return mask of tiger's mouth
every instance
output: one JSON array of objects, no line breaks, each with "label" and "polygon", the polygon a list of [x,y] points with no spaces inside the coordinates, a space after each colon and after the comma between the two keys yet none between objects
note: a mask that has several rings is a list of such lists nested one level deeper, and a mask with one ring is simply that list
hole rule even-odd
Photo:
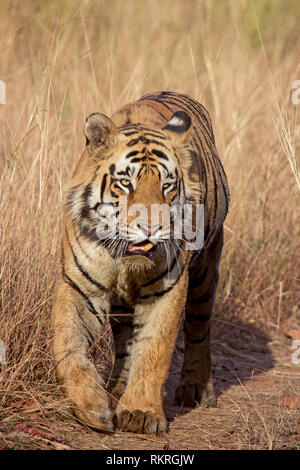
[{"label": "tiger's mouth", "polygon": [[153,251],[155,248],[154,244],[148,240],[145,240],[145,241],[134,244],[129,244],[129,245],[125,253],[125,256],[135,255],[139,255],[146,256],[151,258],[153,253]]}]

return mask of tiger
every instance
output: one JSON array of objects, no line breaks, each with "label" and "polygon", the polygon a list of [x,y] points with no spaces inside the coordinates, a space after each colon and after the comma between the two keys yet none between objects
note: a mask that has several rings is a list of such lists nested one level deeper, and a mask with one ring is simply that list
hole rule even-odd
[{"label": "tiger", "polygon": [[[169,430],[163,407],[164,388],[179,330],[183,327],[185,347],[180,381],[174,393],[176,404],[187,407],[216,405],[212,376],[210,348],[210,322],[219,276],[219,265],[223,244],[223,224],[229,207],[229,191],[226,175],[217,151],[210,115],[202,105],[187,95],[169,91],[163,91],[146,95],[116,111],[110,118],[99,112],[87,116],[84,128],[86,144],[67,189],[63,212],[63,227],[60,271],[56,284],[52,311],[53,351],[57,378],[72,407],[74,414],[80,422],[98,430],[112,432],[116,430],[158,435]],[[103,333],[108,324],[114,343],[114,362],[108,380],[100,373],[89,353],[91,347]],[[191,208],[187,220],[190,227],[202,233],[202,242],[195,245],[184,235],[175,236],[181,220],[178,208],[186,205]],[[203,208],[201,222],[196,227],[195,210],[198,206]],[[130,208],[142,206],[146,211],[130,213]],[[156,217],[154,224],[148,215],[154,206]],[[156,209],[162,206],[166,209],[157,214]]]}]

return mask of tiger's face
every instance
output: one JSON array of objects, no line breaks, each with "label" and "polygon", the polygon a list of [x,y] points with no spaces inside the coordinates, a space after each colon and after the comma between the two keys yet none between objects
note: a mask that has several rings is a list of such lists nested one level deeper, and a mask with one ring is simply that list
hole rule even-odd
[{"label": "tiger's face", "polygon": [[[148,129],[138,125],[118,129],[110,119],[99,113],[92,114],[87,119],[85,129],[87,144],[87,154],[83,162],[79,163],[68,200],[70,213],[81,226],[82,232],[100,242],[114,258],[121,258],[128,263],[135,257],[142,257],[154,261],[157,256],[167,256],[169,252],[176,249],[183,241],[181,237],[176,237],[176,222],[179,208],[190,199],[191,192],[185,183],[187,165],[180,164],[181,153],[185,152],[185,159],[188,164],[188,154],[186,144],[191,124],[191,118],[184,112],[176,112],[164,129]],[[76,182],[79,177],[85,176],[86,184],[78,188]]]}]

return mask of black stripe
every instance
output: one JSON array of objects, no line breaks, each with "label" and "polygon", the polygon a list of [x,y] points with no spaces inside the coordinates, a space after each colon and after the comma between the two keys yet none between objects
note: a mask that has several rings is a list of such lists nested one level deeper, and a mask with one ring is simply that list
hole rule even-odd
[{"label": "black stripe", "polygon": [[145,161],[147,160],[147,157],[145,156],[143,157],[138,157],[132,158],[131,162],[129,163],[135,163]]},{"label": "black stripe", "polygon": [[[128,132],[128,136],[130,135],[134,135],[134,133],[137,133],[143,131],[145,137],[148,133],[150,136],[159,138],[163,140],[167,140],[167,139],[164,134],[160,131],[156,129],[150,128],[146,126],[139,123],[138,123],[128,126],[124,126],[120,127],[120,130],[131,131],[132,129],[132,132]],[[126,135],[124,132],[122,134]],[[164,119],[167,121],[165,117]]]},{"label": "black stripe", "polygon": [[162,140],[167,140],[167,138],[163,135],[152,130],[153,131],[145,132],[144,135],[146,137],[153,137],[158,138]]},{"label": "black stripe", "polygon": [[139,128],[137,123],[133,124],[132,123],[128,124],[125,124],[119,127],[120,131],[125,135],[125,131],[126,132],[134,131],[134,133],[138,133],[139,132]]},{"label": "black stripe", "polygon": [[102,203],[103,201],[103,197],[106,186],[107,180],[107,176],[109,176],[105,173],[103,177],[102,184],[101,182],[101,186],[100,199]]},{"label": "black stripe", "polygon": [[[156,94],[157,95],[153,94],[145,95],[137,101],[150,100],[158,101],[163,105],[167,108],[167,109],[173,113],[174,111],[168,106],[166,102],[162,100],[168,93],[169,92],[163,92]],[[166,117],[165,119],[167,120]]]},{"label": "black stripe", "polygon": [[72,188],[69,192],[66,199],[66,204],[69,208],[70,207],[74,204],[74,199],[75,194],[77,191],[81,186],[80,184]]},{"label": "black stripe", "polygon": [[74,234],[78,245],[81,251],[85,256],[87,259],[91,260],[91,257],[86,252],[83,248],[79,239],[78,235],[76,231],[76,228],[73,228]]},{"label": "black stripe", "polygon": [[180,248],[179,247],[177,251],[174,255],[170,268],[168,268],[161,273],[160,275],[153,279],[142,285],[142,287],[145,287],[151,285],[160,280],[166,275],[172,272],[177,260],[177,255],[179,254],[180,250]]},{"label": "black stripe", "polygon": [[139,180],[141,176],[140,176],[142,172],[143,169],[148,167],[147,166],[144,162],[140,167],[140,168],[137,175],[136,176],[137,180]]},{"label": "black stripe", "polygon": [[64,267],[62,272],[63,276],[64,277],[66,282],[84,298],[87,304],[87,306],[91,313],[92,313],[97,316],[98,319],[102,326],[104,324],[102,320],[98,315],[99,315],[99,312],[96,311],[93,305],[86,294],[82,291],[81,290],[78,286],[65,272]]},{"label": "black stripe", "polygon": [[213,150],[211,149],[210,149],[209,145],[206,140],[204,135],[202,134],[210,152],[210,153],[205,151],[203,144],[200,137],[196,130],[196,134],[198,138],[200,146],[201,146],[203,154],[206,158],[205,159],[206,164],[211,166],[212,172],[210,172],[209,170],[209,166],[207,166],[208,173],[210,174],[212,173],[214,190],[215,202],[213,207],[214,211],[211,218],[214,220],[216,219],[216,216],[218,204],[218,186],[216,178],[216,174],[218,174],[218,170],[216,167],[216,163],[214,160]]},{"label": "black stripe", "polygon": [[[200,157],[201,154],[197,145],[195,138],[192,135],[191,142],[194,153],[194,159],[196,163],[198,170],[198,174],[200,178],[200,175],[203,176],[205,188],[204,195],[204,200],[202,201],[205,205],[206,201],[207,195],[207,172],[205,164],[204,159],[198,158],[197,154]],[[201,164],[201,169],[200,167]]]},{"label": "black stripe", "polygon": [[73,256],[74,261],[77,267],[86,279],[87,279],[93,284],[99,288],[100,290],[104,290],[104,286],[93,278],[90,275],[81,264],[80,264],[76,255],[74,252],[73,248],[70,241],[69,236],[67,229],[66,230],[66,235],[68,243],[69,246]]},{"label": "black stripe", "polygon": [[160,158],[164,159],[165,160],[169,160],[168,156],[163,152],[159,150],[153,149],[151,153],[155,155]]},{"label": "black stripe", "polygon": [[138,144],[139,140],[140,139],[133,139],[131,140],[127,143],[128,148],[129,147],[130,147],[134,145]]},{"label": "black stripe", "polygon": [[152,139],[148,141],[148,143],[153,144],[159,145],[160,146],[168,150],[168,147],[161,142],[154,139]]},{"label": "black stripe", "polygon": [[[154,106],[153,106],[149,103],[150,104],[145,104],[144,106],[149,108],[154,112],[152,113],[156,113],[160,116],[165,120],[166,120],[166,117]],[[138,101],[142,101],[140,100],[142,99],[138,100]],[[146,99],[145,97],[144,99]]]},{"label": "black stripe", "polygon": [[126,352],[125,353],[121,353],[117,355],[116,354],[116,359],[122,359],[126,357],[130,356],[130,353]]},{"label": "black stripe", "polygon": [[204,133],[203,136],[206,143],[212,154],[214,162],[217,166],[216,170],[219,175],[219,178],[221,182],[225,198],[226,209],[226,213],[228,212],[229,202],[229,195],[227,178],[221,161],[217,154],[216,155],[216,150],[214,146],[211,146],[211,144],[210,140],[207,140],[207,137]]},{"label": "black stripe", "polygon": [[125,136],[130,136],[135,134],[139,131],[137,130],[133,130],[135,131],[125,132],[124,133]]},{"label": "black stripe", "polygon": [[177,284],[180,279],[185,267],[185,263],[184,263],[179,275],[175,282],[173,284],[163,291],[157,292],[142,296],[138,297],[141,299],[146,299],[152,297],[158,297],[162,296],[168,292],[172,290],[173,287]]},{"label": "black stripe", "polygon": [[157,161],[156,164],[161,166],[165,169],[167,173],[167,177],[170,177],[171,175],[169,172],[169,170],[167,166],[163,163],[159,161]]},{"label": "black stripe", "polygon": [[116,193],[111,189],[110,193],[113,198],[119,198],[119,195]]},{"label": "black stripe", "polygon": [[167,148],[162,142],[155,139],[147,139],[143,136],[138,137],[140,138],[133,139],[127,143],[127,146],[130,147],[135,145],[139,143],[140,142],[142,142],[146,144],[155,144],[162,147]]},{"label": "black stripe", "polygon": [[140,152],[138,151],[132,151],[128,153],[125,157],[126,159],[134,156],[138,154]]},{"label": "black stripe", "polygon": [[88,199],[91,194],[92,188],[92,184],[90,183],[88,184],[87,184],[85,188],[82,196],[83,202],[83,206],[81,212],[81,218],[89,218],[89,212],[91,208],[89,207],[88,203]]},{"label": "black stripe", "polygon": [[143,324],[134,324],[134,331],[130,339],[131,340],[135,343],[136,341],[136,337],[138,336],[139,332],[139,330],[145,326],[145,323],[141,323]]}]

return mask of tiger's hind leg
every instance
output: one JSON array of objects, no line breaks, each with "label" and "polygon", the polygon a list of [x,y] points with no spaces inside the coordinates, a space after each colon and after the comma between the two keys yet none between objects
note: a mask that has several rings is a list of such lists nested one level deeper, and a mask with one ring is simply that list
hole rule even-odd
[{"label": "tiger's hind leg", "polygon": [[58,283],[52,313],[52,321],[54,332],[53,348],[57,377],[73,407],[74,414],[83,422],[94,428],[105,431],[113,431],[112,414],[109,405],[108,395],[104,388],[105,384],[103,379],[96,369],[95,365],[88,359],[88,351],[93,342],[103,329],[104,318],[99,318],[88,310],[86,303],[80,294],[68,283],[61,279]]},{"label": "tiger's hind leg", "polygon": [[193,275],[190,276],[187,300],[185,311],[184,331],[185,335],[185,351],[180,383],[176,391],[175,400],[177,404],[192,407],[197,405],[212,406],[216,406],[216,401],[213,386],[211,366],[210,341],[210,319],[213,307],[218,280],[218,268],[223,242],[223,233],[221,233],[207,254],[207,263],[203,259],[201,265],[198,269],[193,269]]},{"label": "tiger's hind leg", "polygon": [[196,405],[214,406],[216,402],[214,394],[211,369],[210,346],[210,330],[209,326],[210,320],[210,313],[205,313],[204,307],[200,314],[191,313],[191,305],[187,305],[186,310],[186,316],[184,325],[185,339],[185,344],[184,361],[181,374],[181,381],[176,391],[175,400],[177,404],[192,407]]}]

